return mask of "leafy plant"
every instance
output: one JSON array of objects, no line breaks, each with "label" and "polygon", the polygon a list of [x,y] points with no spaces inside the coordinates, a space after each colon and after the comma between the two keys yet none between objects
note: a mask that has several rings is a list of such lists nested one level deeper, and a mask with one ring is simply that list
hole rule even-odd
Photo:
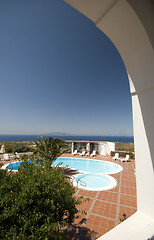
[{"label": "leafy plant", "polygon": [[26,152],[33,150],[28,146],[22,143],[17,143],[12,147],[12,151],[13,153],[18,152],[19,152],[21,153]]},{"label": "leafy plant", "polygon": [[129,154],[130,159],[133,159],[134,157],[134,155],[131,151]]},{"label": "leafy plant", "polygon": [[118,220],[121,222],[125,221],[127,218],[127,214],[123,212],[122,214],[122,218]]},{"label": "leafy plant", "polygon": [[61,234],[63,227],[69,227],[72,222],[74,221],[75,215],[78,211],[76,205],[82,203],[83,197],[75,198],[75,190],[69,178],[64,173],[64,169],[60,167],[51,167],[51,163],[63,152],[63,147],[65,147],[65,143],[63,140],[50,138],[45,139],[41,137],[38,142],[35,142],[37,146],[36,155],[32,156],[31,159],[27,159],[27,155],[22,157],[22,165],[16,174],[12,172],[7,173],[7,170],[0,170],[0,195],[1,193],[0,202],[0,239],[17,240],[15,239],[30,240],[37,239],[56,240],[61,239]]},{"label": "leafy plant", "polygon": [[34,153],[36,155],[40,158],[44,159],[47,163],[48,161],[48,166],[50,167],[54,160],[61,155],[64,151],[63,149],[66,148],[67,145],[66,144],[62,139],[49,137],[45,138],[41,136],[42,137],[38,138],[38,142],[36,141],[34,141],[36,145],[36,149]]},{"label": "leafy plant", "polygon": [[24,239],[22,240],[31,239],[60,239],[59,233],[63,227],[68,226],[74,221],[74,218],[77,211],[76,205],[81,203],[82,198],[75,199],[74,195],[75,191],[70,181],[64,173],[63,169],[58,167],[50,168],[46,165],[41,163],[41,161],[36,161],[34,158],[29,161],[25,160],[22,164],[22,166],[16,174],[12,172],[8,174],[6,170],[0,171],[0,191],[1,195],[0,200],[0,239]]}]

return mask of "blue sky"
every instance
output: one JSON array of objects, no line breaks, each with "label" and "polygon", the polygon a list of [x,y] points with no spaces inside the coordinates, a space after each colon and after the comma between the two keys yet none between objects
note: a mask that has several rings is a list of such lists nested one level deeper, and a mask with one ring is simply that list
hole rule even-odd
[{"label": "blue sky", "polygon": [[1,33],[0,42],[0,70],[1,90],[0,94],[1,112],[0,134],[30,134],[53,133],[59,132],[77,135],[104,135],[133,136],[131,101],[128,80],[125,68],[120,56],[113,44],[89,19],[79,13],[61,0],[28,0],[24,1],[18,0],[0,0],[0,29]]}]

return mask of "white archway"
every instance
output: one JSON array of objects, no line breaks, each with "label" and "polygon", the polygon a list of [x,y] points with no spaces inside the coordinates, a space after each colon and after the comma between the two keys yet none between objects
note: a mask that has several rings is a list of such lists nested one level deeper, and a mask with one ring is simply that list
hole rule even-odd
[{"label": "white archway", "polygon": [[[119,225],[109,232],[99,239],[147,239],[154,235],[154,125],[154,72],[154,51],[152,45],[154,46],[154,28],[148,27],[148,23],[154,26],[154,5],[152,0],[148,1],[144,0],[140,1],[136,0],[134,4],[131,0],[67,0],[65,1],[92,20],[100,30],[101,30],[107,35],[117,48],[125,64],[128,73],[132,98],[133,116],[134,135],[136,159],[137,198],[137,212],[126,221]],[[144,14],[140,11],[143,7],[145,11]]]}]

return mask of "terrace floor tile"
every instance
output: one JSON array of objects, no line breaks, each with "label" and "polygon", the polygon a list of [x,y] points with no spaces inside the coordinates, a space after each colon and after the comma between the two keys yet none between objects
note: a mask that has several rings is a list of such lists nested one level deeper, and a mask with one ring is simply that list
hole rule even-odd
[{"label": "terrace floor tile", "polygon": [[137,201],[136,196],[132,196],[123,194],[120,194],[120,205],[123,205],[131,207],[135,207],[136,209],[137,205]]},{"label": "terrace floor tile", "polygon": [[96,201],[91,211],[91,213],[93,213],[103,216],[113,219],[117,218],[116,217],[116,215],[117,205],[112,203],[101,201],[100,200],[96,200]]},{"label": "terrace floor tile", "polygon": [[102,191],[100,192],[99,193],[97,199],[113,203],[116,203],[117,205],[118,201],[118,193],[107,191]]},{"label": "terrace floor tile", "polygon": [[91,230],[93,233],[93,237],[97,238],[104,234],[108,231],[115,227],[115,220],[111,220],[103,217],[92,215],[94,214],[90,214],[88,219],[85,225],[86,228],[91,229]]}]

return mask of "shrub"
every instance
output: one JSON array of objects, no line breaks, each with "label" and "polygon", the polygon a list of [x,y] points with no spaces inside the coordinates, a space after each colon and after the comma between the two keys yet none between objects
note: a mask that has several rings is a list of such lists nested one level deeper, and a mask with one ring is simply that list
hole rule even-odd
[{"label": "shrub", "polygon": [[5,145],[5,152],[8,153],[12,153],[13,151],[13,147],[11,146]]},{"label": "shrub", "polygon": [[13,153],[17,152],[24,153],[22,152],[27,152],[31,151],[31,148],[28,146],[22,143],[17,143],[13,146],[12,151],[13,152],[15,152]]},{"label": "shrub", "polygon": [[127,218],[127,214],[123,212],[122,214],[122,218],[118,220],[121,222],[125,221]]},{"label": "shrub", "polygon": [[50,168],[48,166],[42,165],[40,160],[33,160],[29,161],[24,161],[17,174],[12,173],[8,174],[5,170],[0,172],[0,190],[1,194],[0,203],[0,239],[60,239],[59,233],[62,227],[70,225],[74,220],[75,215],[77,212],[76,204],[81,203],[81,198],[75,199],[74,195],[75,191],[69,179],[64,174],[63,169],[58,167]]},{"label": "shrub", "polygon": [[[82,202],[82,197],[76,198],[74,197],[75,192],[74,188],[69,180],[64,173],[63,168],[57,167],[51,167],[52,161],[58,157],[61,153],[65,144],[61,139],[46,138],[48,139],[41,138],[37,144],[37,154],[29,160],[25,156],[22,158],[23,162],[17,173],[9,172],[8,174],[6,170],[0,170],[0,191],[1,195],[0,200],[0,239],[17,240],[15,239],[30,240],[40,239],[50,240],[61,239],[60,233],[63,227],[68,226],[73,223],[75,215],[78,211],[76,206]],[[39,158],[40,156],[44,159],[43,160]]]},{"label": "shrub", "polygon": [[130,159],[134,159],[134,155],[131,151],[129,154]]}]

